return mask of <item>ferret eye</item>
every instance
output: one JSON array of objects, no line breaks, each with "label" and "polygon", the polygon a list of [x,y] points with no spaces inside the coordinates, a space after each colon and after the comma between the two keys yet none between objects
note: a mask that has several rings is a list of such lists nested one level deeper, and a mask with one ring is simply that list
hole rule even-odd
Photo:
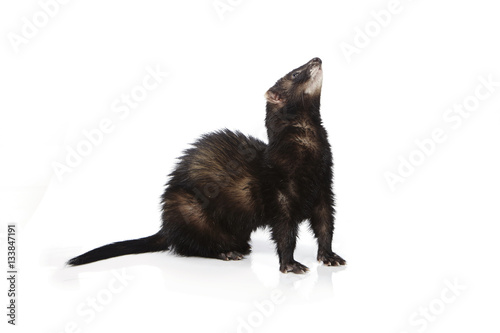
[{"label": "ferret eye", "polygon": [[297,77],[300,73],[301,72],[296,72],[292,74],[292,78],[293,78]]}]

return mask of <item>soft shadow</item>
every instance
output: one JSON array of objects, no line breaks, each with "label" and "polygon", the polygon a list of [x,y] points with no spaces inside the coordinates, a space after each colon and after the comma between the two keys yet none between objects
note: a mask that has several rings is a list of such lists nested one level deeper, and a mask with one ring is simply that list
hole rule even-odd
[{"label": "soft shadow", "polygon": [[310,271],[305,274],[284,274],[279,271],[278,259],[271,241],[263,237],[252,239],[252,253],[241,261],[224,261],[213,259],[190,257],[179,257],[169,252],[161,253],[153,253],[123,256],[81,266],[73,267],[65,266],[65,261],[81,252],[74,249],[55,250],[45,256],[44,265],[54,267],[53,282],[63,288],[78,289],[81,279],[91,278],[91,273],[100,273],[112,270],[120,270],[130,268],[138,271],[144,266],[157,268],[162,276],[165,288],[176,292],[242,301],[247,300],[253,300],[267,296],[274,289],[279,290],[289,297],[311,300],[320,300],[333,297],[333,286],[332,281],[333,275],[343,271],[347,267],[328,267],[321,265],[315,260],[316,246],[312,244],[298,244],[294,258],[309,267]]}]

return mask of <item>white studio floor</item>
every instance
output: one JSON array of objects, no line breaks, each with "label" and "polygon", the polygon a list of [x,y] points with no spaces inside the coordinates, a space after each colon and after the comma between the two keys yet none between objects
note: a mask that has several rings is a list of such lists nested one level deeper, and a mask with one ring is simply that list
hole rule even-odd
[{"label": "white studio floor", "polygon": [[[450,223],[418,219],[426,213],[410,216],[403,227],[393,220],[402,210],[398,209],[382,218],[371,217],[391,207],[391,203],[380,199],[376,200],[378,207],[372,206],[364,210],[352,210],[352,217],[339,213],[333,249],[349,261],[345,269],[320,266],[314,260],[316,248],[313,238],[306,228],[302,229],[295,257],[312,270],[306,275],[282,274],[278,271],[278,261],[266,229],[253,234],[253,254],[239,262],[226,262],[210,259],[177,257],[167,253],[146,254],[121,257],[74,268],[64,268],[64,261],[73,256],[105,243],[145,235],[154,231],[155,223],[151,223],[156,212],[144,215],[144,230],[134,221],[136,212],[118,212],[116,219],[110,219],[112,202],[102,205],[106,191],[89,196],[81,187],[78,191],[55,183],[51,185],[32,219],[20,233],[19,328],[23,332],[108,332],[141,330],[155,332],[275,332],[313,329],[318,331],[359,332],[448,332],[493,331],[500,326],[495,318],[499,308],[499,272],[494,263],[499,247],[496,234],[483,228],[494,220],[479,223],[484,227],[471,229],[460,220],[452,230]],[[86,224],[81,222],[95,213],[96,217]],[[124,210],[133,210],[134,205],[124,205]],[[76,224],[70,221],[75,214],[79,216]],[[121,231],[113,231],[120,224]],[[85,207],[77,208],[87,200]]]}]

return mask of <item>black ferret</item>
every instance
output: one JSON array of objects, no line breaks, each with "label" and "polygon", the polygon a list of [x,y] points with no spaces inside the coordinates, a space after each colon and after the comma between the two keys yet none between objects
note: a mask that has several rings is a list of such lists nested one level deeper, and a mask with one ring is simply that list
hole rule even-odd
[{"label": "black ferret", "polygon": [[334,198],[332,190],[332,153],[320,115],[320,100],[323,74],[321,59],[315,58],[288,73],[266,92],[266,124],[269,141],[268,145],[258,139],[225,129],[204,135],[186,151],[171,174],[162,197],[162,229],[157,233],[148,237],[109,244],[93,250],[69,260],[68,264],[74,266],[123,255],[170,250],[182,256],[196,256],[229,260],[240,260],[251,251],[250,240],[251,232],[260,227],[269,226],[278,252],[281,272],[305,273],[309,268],[294,260],[294,255],[299,224],[307,219],[318,243],[317,259],[329,266],[345,265],[345,260],[333,252],[331,246],[334,227]]}]

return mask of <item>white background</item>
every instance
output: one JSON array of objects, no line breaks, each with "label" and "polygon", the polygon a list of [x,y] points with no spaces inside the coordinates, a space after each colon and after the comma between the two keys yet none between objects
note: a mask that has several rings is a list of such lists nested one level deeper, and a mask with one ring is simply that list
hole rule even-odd
[{"label": "white background", "polygon": [[[22,34],[23,26],[42,10],[38,1],[1,2],[0,123],[2,256],[6,257],[5,231],[7,223],[18,223],[19,272],[18,325],[13,332],[275,332],[304,330],[346,332],[497,332],[499,328],[499,200],[500,87],[496,87],[455,129],[443,117],[449,109],[474,95],[482,77],[500,81],[499,6],[489,0],[457,1],[401,0],[398,13],[348,60],[340,48],[343,42],[353,45],[359,29],[377,28],[372,12],[387,9],[390,1],[236,1],[220,18],[211,1],[115,1],[69,1],[16,50],[9,38]],[[253,253],[241,262],[176,257],[167,253],[127,256],[71,269],[63,267],[66,259],[106,243],[154,234],[160,225],[159,197],[177,156],[203,133],[226,127],[265,139],[263,95],[283,74],[317,56],[323,59],[322,115],[334,150],[337,211],[334,250],[348,261],[346,268],[329,268],[315,264],[315,241],[304,227],[294,257],[312,269],[304,276],[282,275],[267,230],[253,235]],[[107,117],[114,126],[72,172],[56,178],[52,163],[64,163],[68,151],[86,139],[82,133],[96,128]],[[142,83],[148,66],[170,73],[124,120],[112,109],[113,102]],[[447,135],[393,191],[384,176],[388,172],[397,173],[401,158],[418,157],[416,140],[427,140],[438,127]],[[7,286],[2,278],[2,327],[6,325]],[[131,278],[121,283],[114,274]],[[459,284],[458,290],[451,290],[449,284]],[[95,309],[89,304],[97,298]]]}]

